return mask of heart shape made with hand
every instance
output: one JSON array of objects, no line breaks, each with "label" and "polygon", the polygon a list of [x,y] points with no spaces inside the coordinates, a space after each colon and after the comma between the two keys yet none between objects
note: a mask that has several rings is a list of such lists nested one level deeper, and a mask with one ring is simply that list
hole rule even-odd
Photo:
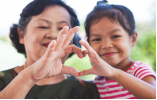
[{"label": "heart shape made with hand", "polygon": [[[95,74],[101,76],[109,76],[113,75],[113,67],[112,67],[99,57],[99,55],[89,46],[87,42],[80,41],[80,44],[84,46],[87,50],[83,51],[79,48],[74,45],[69,45],[74,36],[74,35],[78,30],[80,28],[76,27],[75,27],[69,30],[69,28],[68,27],[64,27],[60,32],[57,38],[57,40],[52,40],[47,49],[45,54],[35,63],[33,65],[33,74],[35,79],[41,79],[45,77],[52,77],[61,74],[69,74],[73,75],[77,77],[89,74]],[[79,72],[76,68],[68,66],[63,65],[61,59],[63,57],[68,54],[72,53],[72,52],[77,54],[79,58],[82,58],[86,56],[87,53],[89,57],[92,64],[93,65],[91,69],[86,70]]]}]

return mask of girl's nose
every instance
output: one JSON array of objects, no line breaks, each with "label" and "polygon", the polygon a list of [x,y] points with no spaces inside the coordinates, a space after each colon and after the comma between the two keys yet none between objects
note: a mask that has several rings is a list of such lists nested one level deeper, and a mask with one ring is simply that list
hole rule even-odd
[{"label": "girl's nose", "polygon": [[106,49],[114,47],[113,46],[112,42],[109,40],[107,41],[103,41],[101,47],[102,49]]}]

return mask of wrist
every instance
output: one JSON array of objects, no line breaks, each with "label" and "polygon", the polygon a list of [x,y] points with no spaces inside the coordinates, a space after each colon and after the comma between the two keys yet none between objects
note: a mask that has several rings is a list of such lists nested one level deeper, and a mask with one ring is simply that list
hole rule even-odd
[{"label": "wrist", "polygon": [[113,74],[108,78],[110,78],[114,80],[116,80],[118,78],[120,70],[119,69],[113,68],[112,70]]},{"label": "wrist", "polygon": [[22,78],[26,78],[24,79],[28,81],[28,84],[32,85],[30,84],[34,85],[38,80],[36,80],[33,76],[33,71],[32,67],[27,67],[27,68],[20,72],[19,74]]}]

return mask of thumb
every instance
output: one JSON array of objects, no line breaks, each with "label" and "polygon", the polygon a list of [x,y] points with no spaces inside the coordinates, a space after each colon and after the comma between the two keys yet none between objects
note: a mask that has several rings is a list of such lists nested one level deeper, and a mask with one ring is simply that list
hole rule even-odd
[{"label": "thumb", "polygon": [[48,57],[53,50],[56,44],[56,40],[52,40],[50,44],[48,46],[46,53],[46,57]]},{"label": "thumb", "polygon": [[54,48],[56,44],[56,40],[52,40],[50,44],[48,46],[48,50]]},{"label": "thumb", "polygon": [[68,66],[62,65],[62,68],[61,73],[64,74],[69,74],[74,76],[79,77],[79,72],[76,68]]},{"label": "thumb", "polygon": [[89,70],[84,70],[80,72],[79,71],[79,76],[82,76],[90,74],[94,74],[91,69],[87,69]]}]

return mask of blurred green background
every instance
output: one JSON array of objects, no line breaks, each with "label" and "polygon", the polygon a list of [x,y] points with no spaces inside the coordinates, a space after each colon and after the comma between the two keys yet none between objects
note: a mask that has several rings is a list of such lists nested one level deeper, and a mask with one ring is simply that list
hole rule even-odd
[{"label": "blurred green background", "polygon": [[[137,60],[142,61],[151,65],[154,71],[156,72],[156,2],[157,1],[153,0],[154,2],[149,7],[150,14],[151,16],[151,20],[147,21],[139,21],[141,22],[136,21],[136,30],[138,33],[138,39],[137,44],[133,47],[132,48],[131,56],[132,60],[137,61]],[[0,71],[14,67],[21,65],[25,62],[25,57],[21,54],[17,53],[16,49],[12,46],[10,40],[8,36],[9,33],[5,34],[7,35],[0,35]],[[82,58],[84,59],[79,59],[76,54],[75,54],[65,62],[65,65],[72,66],[76,68],[80,71],[91,68],[91,64],[88,57]],[[85,40],[84,21],[81,20],[81,24],[79,32],[78,32],[82,39]],[[83,76],[80,78],[90,80],[95,78],[95,75],[85,75],[87,76]],[[2,33],[0,30],[0,34]],[[83,46],[82,49],[84,49]],[[140,15],[140,12],[139,13]]]}]

